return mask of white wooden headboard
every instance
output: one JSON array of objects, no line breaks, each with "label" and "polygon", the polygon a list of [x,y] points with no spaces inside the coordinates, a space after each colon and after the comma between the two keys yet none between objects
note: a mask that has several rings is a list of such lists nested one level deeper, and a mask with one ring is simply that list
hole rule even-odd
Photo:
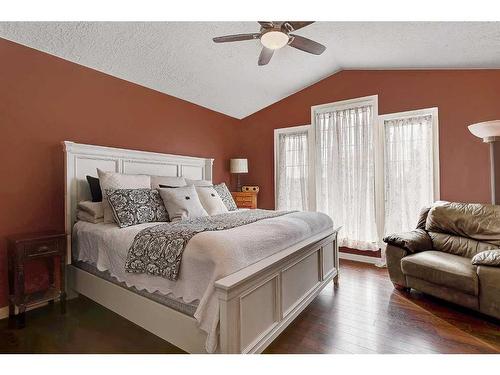
[{"label": "white wooden headboard", "polygon": [[67,141],[63,142],[65,157],[65,226],[68,239],[68,262],[71,262],[71,232],[76,219],[76,209],[78,202],[91,199],[90,191],[86,179],[87,175],[97,177],[97,168],[102,170],[130,174],[142,174],[162,176],[181,176],[192,179],[199,179],[212,180],[212,173],[213,159],[131,150],[83,144]]}]

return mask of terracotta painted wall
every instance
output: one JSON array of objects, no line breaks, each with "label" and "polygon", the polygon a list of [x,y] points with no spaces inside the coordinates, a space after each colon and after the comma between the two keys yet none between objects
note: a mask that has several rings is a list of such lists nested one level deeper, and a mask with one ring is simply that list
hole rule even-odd
[{"label": "terracotta painted wall", "polygon": [[489,147],[468,132],[467,125],[476,122],[500,118],[500,70],[468,70],[400,71],[343,71],[331,76],[248,117],[243,119],[239,129],[245,133],[242,146],[249,159],[249,174],[243,177],[244,183],[260,185],[259,206],[265,208],[274,208],[273,135],[273,129],[306,124],[310,124],[310,107],[314,105],[377,94],[379,102],[379,114],[383,114],[438,106],[439,112],[441,198],[446,200],[472,202],[490,202]]},{"label": "terracotta painted wall", "polygon": [[[118,147],[215,158],[214,181],[228,181],[227,162],[230,157],[245,156],[249,158],[250,173],[243,178],[244,182],[260,184],[259,207],[274,208],[273,173],[273,129],[310,123],[310,106],[344,99],[379,94],[379,114],[439,106],[440,136],[441,187],[442,199],[483,202],[489,201],[489,148],[467,132],[466,125],[478,121],[500,118],[500,71],[343,71],[328,78],[240,121],[179,99],[130,83],[5,40],[0,39],[0,175],[2,179],[0,192],[0,307],[7,305],[7,282],[5,236],[14,233],[52,229],[63,230],[63,156],[60,142],[64,140]],[[32,278],[32,287],[45,281],[43,277]]]},{"label": "terracotta painted wall", "polygon": [[[5,236],[15,233],[53,229],[64,230],[63,177],[63,157],[61,141],[70,140],[78,142],[159,152],[215,158],[214,169],[214,181],[229,180],[227,169],[228,159],[234,155],[233,139],[237,129],[238,120],[176,98],[130,83],[5,40],[0,39],[0,289],[0,307],[7,305],[7,274]],[[42,279],[31,279],[31,284],[43,283]]]}]

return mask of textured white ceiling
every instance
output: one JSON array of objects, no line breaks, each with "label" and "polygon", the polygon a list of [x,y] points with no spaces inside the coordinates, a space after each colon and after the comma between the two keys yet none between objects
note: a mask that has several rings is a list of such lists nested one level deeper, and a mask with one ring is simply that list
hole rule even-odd
[{"label": "textured white ceiling", "polygon": [[342,69],[455,68],[500,68],[500,23],[444,23],[318,22],[296,32],[328,46],[326,52],[320,56],[311,55],[287,46],[276,52],[269,65],[261,67],[256,65],[261,46],[258,40],[221,44],[212,43],[211,37],[235,33],[258,32],[259,24],[251,22],[101,22],[36,22],[0,22],[0,37],[8,39],[106,73],[195,103],[237,118],[242,118]]}]

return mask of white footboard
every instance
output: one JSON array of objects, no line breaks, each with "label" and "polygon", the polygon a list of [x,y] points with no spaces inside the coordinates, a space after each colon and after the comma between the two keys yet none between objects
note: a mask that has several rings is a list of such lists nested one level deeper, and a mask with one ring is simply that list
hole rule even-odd
[{"label": "white footboard", "polygon": [[216,288],[220,304],[220,352],[225,353],[258,353],[264,350],[331,280],[338,277],[338,259],[337,230],[328,230],[300,243],[217,281]]}]

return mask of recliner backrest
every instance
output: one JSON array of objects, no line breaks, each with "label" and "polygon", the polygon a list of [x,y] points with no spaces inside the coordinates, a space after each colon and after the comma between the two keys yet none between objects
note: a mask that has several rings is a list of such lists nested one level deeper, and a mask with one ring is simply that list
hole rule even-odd
[{"label": "recliner backrest", "polygon": [[449,202],[438,202],[428,211],[425,223],[425,229],[429,234],[432,240],[434,249],[441,251],[471,258],[479,252],[500,247],[500,206],[483,204],[476,204]]}]

